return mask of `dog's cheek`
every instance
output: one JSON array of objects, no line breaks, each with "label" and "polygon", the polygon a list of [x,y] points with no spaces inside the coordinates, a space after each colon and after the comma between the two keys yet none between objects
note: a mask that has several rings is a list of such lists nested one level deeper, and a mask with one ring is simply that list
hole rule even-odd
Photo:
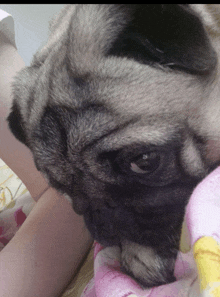
[{"label": "dog's cheek", "polygon": [[14,102],[12,108],[12,109],[7,119],[9,127],[11,131],[18,140],[27,146],[28,146],[28,143],[25,131],[24,124],[21,113],[19,107],[16,102]]},{"label": "dog's cheek", "polygon": [[184,144],[181,153],[181,162],[184,169],[187,173],[194,176],[199,178],[203,178],[207,172],[206,167],[203,161],[200,150],[199,150],[197,145],[194,142],[192,138],[188,137],[184,140]]},{"label": "dog's cheek", "polygon": [[[68,131],[74,120],[75,115],[70,111],[58,106],[46,107],[44,113],[40,121],[33,131],[31,137],[31,141],[30,145],[34,156],[35,164],[38,170],[44,174],[51,186],[66,196],[67,200],[71,201],[71,203],[75,211],[79,214],[83,214],[88,206],[87,196],[83,192],[83,188],[78,177],[82,175],[82,172],[77,169],[75,165],[74,160],[70,161],[68,152],[69,148]],[[81,157],[76,156],[77,159]]]},{"label": "dog's cheek", "polygon": [[64,195],[67,199],[67,195],[69,197],[68,200],[71,201],[72,206],[74,210],[77,214],[81,215],[85,214],[86,211],[89,206],[89,200],[87,196],[83,193],[80,187],[77,183],[74,183],[72,187],[70,192],[67,194],[69,195],[65,194]]}]

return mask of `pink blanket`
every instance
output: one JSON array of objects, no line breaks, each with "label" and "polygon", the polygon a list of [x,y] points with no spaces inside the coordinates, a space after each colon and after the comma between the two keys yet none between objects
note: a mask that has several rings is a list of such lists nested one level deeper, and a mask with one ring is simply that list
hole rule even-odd
[{"label": "pink blanket", "polygon": [[148,297],[155,297],[164,296],[175,297],[182,297],[189,296],[191,290],[197,277],[196,266],[194,262],[192,253],[185,254],[179,253],[176,263],[175,270],[175,274],[177,281],[171,284],[161,286],[150,289],[143,290],[134,280],[120,271],[120,252],[118,247],[113,247],[103,248],[97,243],[95,244],[94,267],[94,279],[92,279],[83,292],[82,297]]}]

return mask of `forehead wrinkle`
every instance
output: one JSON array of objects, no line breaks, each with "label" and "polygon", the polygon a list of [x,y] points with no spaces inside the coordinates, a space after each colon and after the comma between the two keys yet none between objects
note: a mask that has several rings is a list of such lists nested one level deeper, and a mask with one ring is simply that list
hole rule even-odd
[{"label": "forehead wrinkle", "polygon": [[122,130],[123,130],[130,125],[130,124],[135,122],[136,120],[134,119],[132,119],[128,121],[119,126],[109,130],[109,131],[98,138],[94,139],[89,143],[83,147],[81,151],[82,153],[87,150],[93,147],[99,145],[97,144],[101,143],[107,139],[109,139],[112,137],[110,136],[117,135]]},{"label": "forehead wrinkle", "polygon": [[132,114],[133,116],[146,113],[150,114],[154,114],[158,112],[167,112],[168,110],[172,112],[187,111],[189,106],[197,104],[200,102],[204,95],[202,85],[198,78],[187,74],[169,70],[151,67],[147,65],[141,65],[134,61],[130,61],[126,59],[121,59],[111,58],[101,62],[100,67],[94,75],[92,83],[99,101],[104,103],[117,112],[128,116]]},{"label": "forehead wrinkle", "polygon": [[135,123],[131,123],[117,131],[115,131],[106,137],[100,140],[97,144],[96,148],[99,152],[105,150],[107,151],[120,149],[124,147],[133,143],[146,143],[146,145],[162,146],[166,144],[175,139],[176,142],[180,141],[181,137],[181,133],[182,127],[179,125],[171,124],[150,124],[143,126],[138,125],[138,123],[134,124]]},{"label": "forehead wrinkle", "polygon": [[134,123],[138,119],[123,119],[114,115],[108,110],[103,106],[101,106],[94,104],[79,110],[76,114],[75,120],[72,124],[68,134],[69,142],[69,146],[71,151],[80,153],[92,147],[98,142],[112,134],[116,133],[131,123]]}]

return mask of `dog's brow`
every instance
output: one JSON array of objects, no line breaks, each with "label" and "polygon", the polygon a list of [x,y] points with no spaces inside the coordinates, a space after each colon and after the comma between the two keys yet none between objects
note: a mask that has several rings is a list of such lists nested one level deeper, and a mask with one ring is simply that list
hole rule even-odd
[{"label": "dog's brow", "polygon": [[128,145],[134,144],[138,144],[142,143],[144,145],[156,147],[176,146],[175,147],[180,145],[182,141],[182,136],[181,129],[175,126],[153,127],[151,125],[147,125],[143,126],[135,125],[135,121],[131,121],[126,123],[123,127],[121,125],[120,129],[113,131],[105,136],[99,139],[100,148],[108,147],[108,149],[115,150],[120,149]]},{"label": "dog's brow", "polygon": [[118,127],[118,126],[112,129],[109,129],[109,131],[105,133],[98,138],[94,139],[89,143],[85,145],[81,151],[82,152],[86,151],[86,150],[91,148],[96,145],[103,140],[118,133],[131,124],[136,122],[138,120],[136,119],[132,119],[128,121],[127,121]]}]

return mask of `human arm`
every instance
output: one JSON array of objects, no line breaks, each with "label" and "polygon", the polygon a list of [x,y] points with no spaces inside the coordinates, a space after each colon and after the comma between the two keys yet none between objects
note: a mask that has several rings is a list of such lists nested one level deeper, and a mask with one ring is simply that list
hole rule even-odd
[{"label": "human arm", "polygon": [[53,189],[49,188],[41,197],[28,217],[11,241],[8,244],[0,253],[0,297],[15,297],[19,296],[24,297],[34,296],[43,297],[53,297],[60,296],[62,291],[71,279],[79,264],[92,243],[91,238],[84,224],[83,218],[76,214],[71,207],[70,203]]}]

